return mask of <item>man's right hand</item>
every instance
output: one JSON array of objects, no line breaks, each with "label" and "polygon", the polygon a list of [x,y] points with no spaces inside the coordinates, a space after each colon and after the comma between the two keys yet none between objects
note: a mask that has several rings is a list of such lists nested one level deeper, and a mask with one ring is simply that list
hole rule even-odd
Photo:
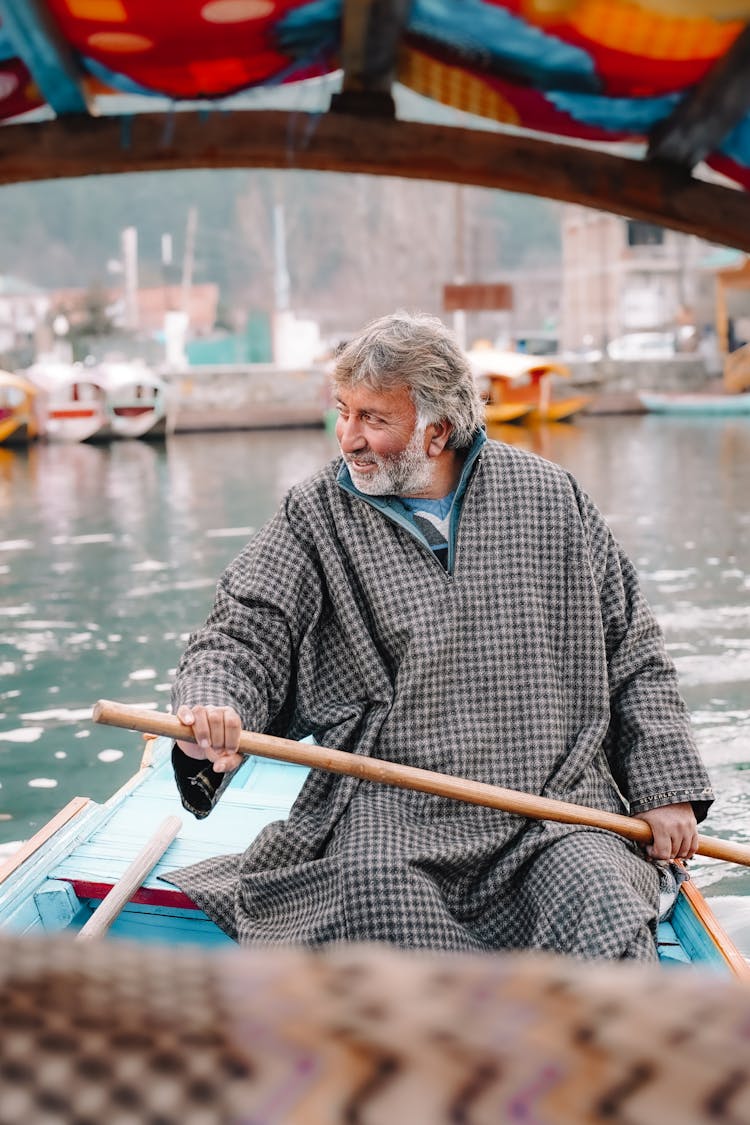
[{"label": "man's right hand", "polygon": [[181,705],[175,715],[184,725],[192,727],[195,735],[196,742],[177,740],[177,745],[188,756],[194,759],[209,761],[216,773],[228,773],[237,768],[243,761],[243,756],[237,752],[241,731],[241,719],[232,707],[213,707]]}]

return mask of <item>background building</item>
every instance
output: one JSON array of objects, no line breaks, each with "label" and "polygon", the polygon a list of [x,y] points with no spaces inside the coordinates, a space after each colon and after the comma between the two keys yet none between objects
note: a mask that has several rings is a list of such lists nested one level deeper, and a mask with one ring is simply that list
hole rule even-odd
[{"label": "background building", "polygon": [[564,207],[562,218],[562,244],[561,345],[564,350],[598,348],[604,351],[610,342],[629,333],[656,332],[674,333],[679,350],[695,350],[701,332],[715,321],[714,272],[705,268],[711,247],[700,239],[651,224],[577,206]]}]

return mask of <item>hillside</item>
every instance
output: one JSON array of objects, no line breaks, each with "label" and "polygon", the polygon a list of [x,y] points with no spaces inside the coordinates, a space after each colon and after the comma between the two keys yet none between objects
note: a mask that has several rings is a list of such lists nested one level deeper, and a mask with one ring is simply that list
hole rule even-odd
[{"label": "hillside", "polygon": [[399,304],[439,311],[441,285],[454,277],[461,253],[457,244],[457,214],[463,213],[463,259],[465,275],[473,280],[490,280],[521,266],[560,260],[559,205],[534,198],[442,184],[326,173],[236,170],[107,176],[0,187],[0,271],[49,288],[113,283],[112,267],[120,255],[120,231],[130,225],[138,229],[140,284],[153,285],[167,281],[161,259],[162,234],[172,235],[175,258],[170,277],[180,276],[189,210],[192,205],[197,211],[193,280],[218,282],[221,290],[223,318],[232,324],[252,310],[269,310],[273,305],[273,215],[276,202],[283,205],[292,302],[296,310],[346,329]]}]

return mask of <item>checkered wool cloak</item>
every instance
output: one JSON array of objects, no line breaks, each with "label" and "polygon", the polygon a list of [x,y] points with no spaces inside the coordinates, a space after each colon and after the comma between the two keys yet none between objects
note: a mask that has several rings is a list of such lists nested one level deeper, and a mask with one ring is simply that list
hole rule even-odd
[{"label": "checkered wool cloak", "polygon": [[[473,468],[460,517],[454,571],[449,575],[408,530],[338,483],[336,461],[290,492],[281,509],[221,576],[212,614],[187,645],[176,679],[172,704],[233,705],[248,728],[296,738],[312,733],[320,744],[613,811],[638,811],[691,799],[701,820],[713,798],[657,623],[641,595],[635,573],[594,505],[564,469],[509,446],[487,441]],[[632,846],[607,832],[529,821],[485,808],[312,770],[287,820],[267,825],[243,855],[215,858],[168,876],[238,941],[315,944],[340,940],[382,940],[405,946],[479,950],[525,946],[555,949],[586,957],[653,957],[658,873]],[[175,750],[176,773],[185,805],[200,817],[208,812],[227,781]]]}]

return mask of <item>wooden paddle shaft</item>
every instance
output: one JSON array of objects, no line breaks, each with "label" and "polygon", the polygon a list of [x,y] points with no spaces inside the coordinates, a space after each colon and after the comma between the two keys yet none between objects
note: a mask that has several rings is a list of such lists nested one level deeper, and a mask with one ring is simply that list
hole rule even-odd
[{"label": "wooden paddle shaft", "polygon": [[[652,830],[648,823],[640,819],[539,796],[391,762],[263,734],[243,731],[240,737],[239,752],[279,760],[357,777],[361,779],[419,791],[497,809],[527,818],[554,821],[608,830],[639,843],[648,844],[652,839]],[[185,726],[174,716],[100,699],[92,710],[95,722],[191,742],[196,741],[191,727]],[[750,866],[750,846],[709,837],[699,837],[698,854]]]},{"label": "wooden paddle shaft", "polygon": [[163,821],[103,900],[97,909],[76,935],[76,940],[85,941],[101,937],[111,926],[124,907],[136,891],[141,887],[147,876],[175,838],[181,826],[181,819],[176,816],[168,816]]}]

